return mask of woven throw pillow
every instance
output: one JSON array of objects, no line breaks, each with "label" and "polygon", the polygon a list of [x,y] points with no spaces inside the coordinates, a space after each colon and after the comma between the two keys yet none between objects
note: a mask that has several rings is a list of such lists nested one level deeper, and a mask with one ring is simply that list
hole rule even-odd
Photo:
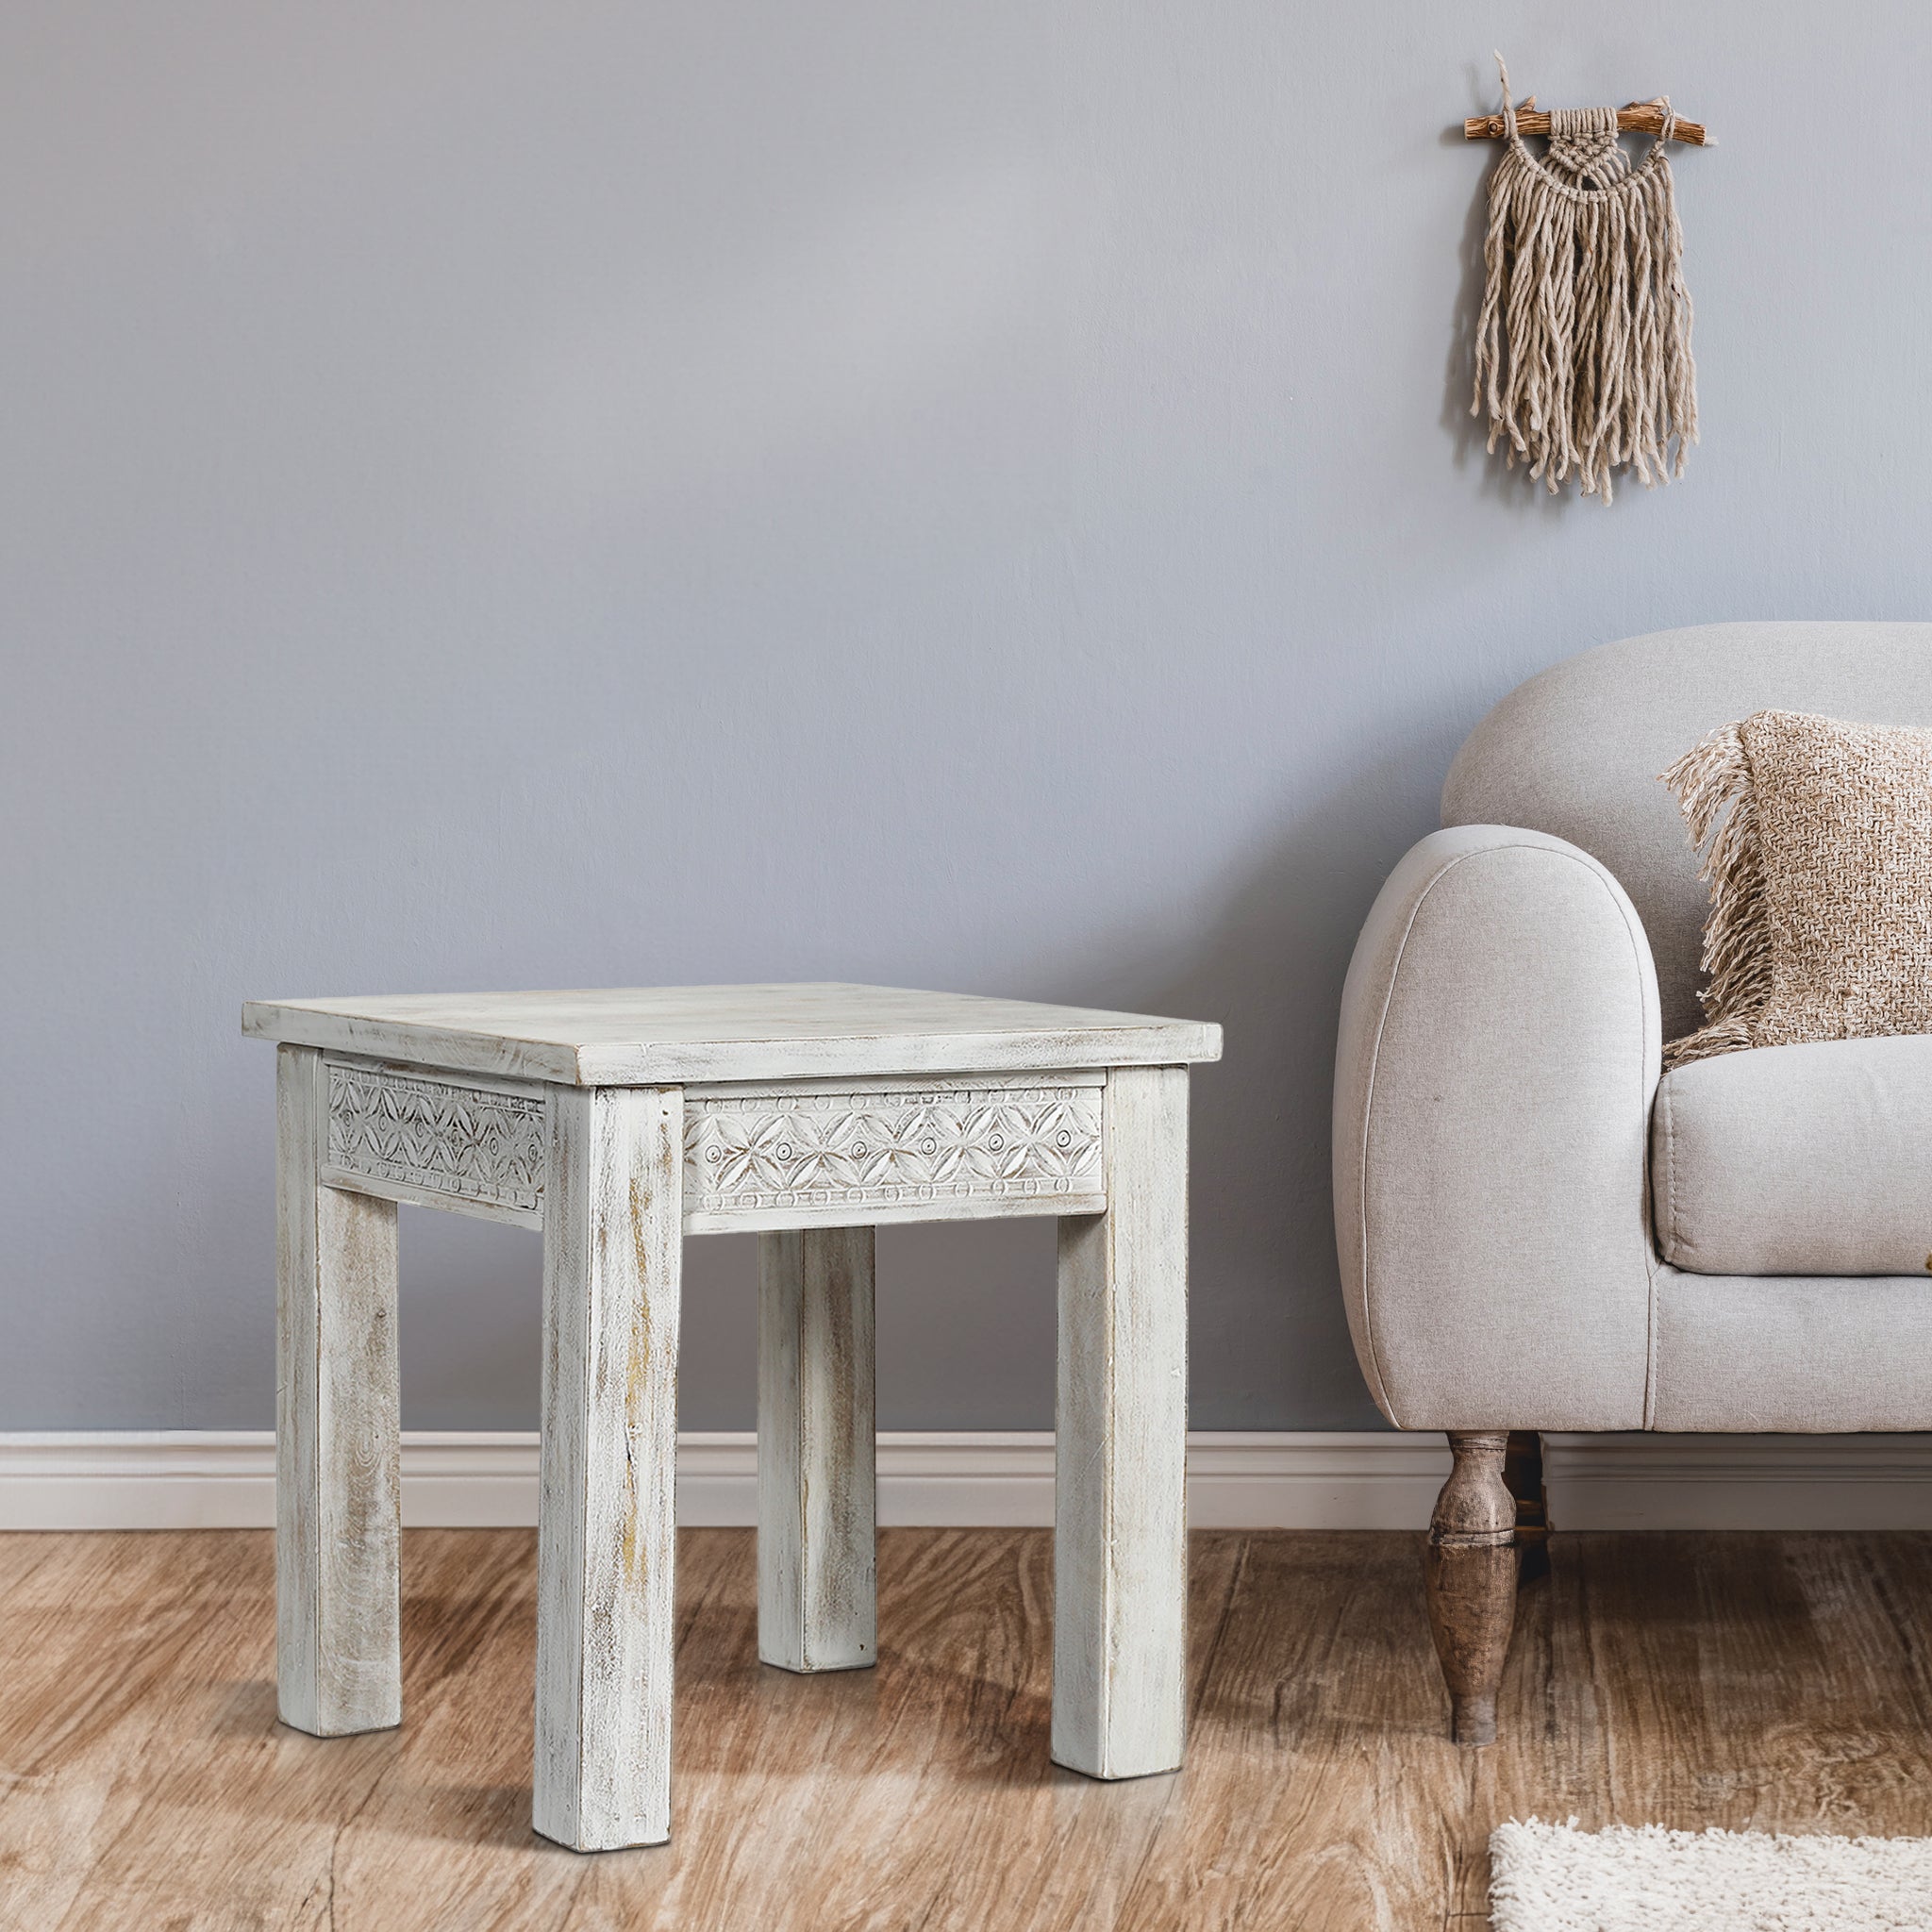
[{"label": "woven throw pillow", "polygon": [[1712,893],[1704,944],[1706,1025],[1664,1048],[1665,1068],[1740,1048],[1932,1031],[1932,731],[1854,724],[1801,713],[1764,709],[1708,735],[1661,775],[1682,808]]}]

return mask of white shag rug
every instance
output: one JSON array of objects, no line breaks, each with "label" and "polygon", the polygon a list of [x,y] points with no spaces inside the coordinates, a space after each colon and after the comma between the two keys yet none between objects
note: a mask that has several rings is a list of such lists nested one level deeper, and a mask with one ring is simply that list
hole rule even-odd
[{"label": "white shag rug", "polygon": [[1887,1839],[1669,1830],[1657,1825],[1611,1827],[1595,1833],[1534,1819],[1502,1824],[1491,1836],[1492,1932],[1932,1932],[1932,1839]]}]

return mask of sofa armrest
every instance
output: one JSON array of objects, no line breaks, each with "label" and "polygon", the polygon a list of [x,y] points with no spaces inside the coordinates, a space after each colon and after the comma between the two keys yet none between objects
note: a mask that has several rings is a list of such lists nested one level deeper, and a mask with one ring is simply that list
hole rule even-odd
[{"label": "sofa armrest", "polygon": [[1411,848],[1379,894],[1357,944],[1344,989],[1334,1105],[1334,1191],[1342,1279],[1354,1344],[1376,1403],[1397,1426],[1437,1429],[1638,1429],[1647,1424],[1654,1257],[1646,1196],[1646,1138],[1660,1054],[1659,995],[1648,942],[1631,901],[1605,866],[1564,840],[1524,829],[1471,824],[1440,831]]}]

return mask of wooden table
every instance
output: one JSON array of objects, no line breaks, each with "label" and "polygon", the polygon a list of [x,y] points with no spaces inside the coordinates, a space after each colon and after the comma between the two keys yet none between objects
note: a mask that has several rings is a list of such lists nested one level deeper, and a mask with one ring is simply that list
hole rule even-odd
[{"label": "wooden table", "polygon": [[396,1203],[431,1206],[543,1229],[543,1338],[534,1826],[580,1851],[659,1842],[669,1838],[677,1351],[682,1236],[759,1229],[758,1647],[765,1662],[803,1673],[874,1662],[874,1234],[878,1223],[1054,1214],[1059,1227],[1053,1759],[1099,1779],[1177,1768],[1184,1738],[1187,1131],[1188,1063],[1220,1057],[1215,1024],[948,994],[829,984],[258,1002],[243,1008],[243,1031],[278,1042],[277,1560],[278,1707],[284,1723],[325,1737],[400,1723]]}]

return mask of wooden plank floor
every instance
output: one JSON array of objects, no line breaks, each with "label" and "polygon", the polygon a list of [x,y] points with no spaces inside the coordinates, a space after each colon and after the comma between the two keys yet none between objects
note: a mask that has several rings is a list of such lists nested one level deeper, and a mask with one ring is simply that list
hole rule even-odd
[{"label": "wooden plank floor", "polygon": [[799,1679],[758,1665],[750,1532],[691,1530],[681,1537],[675,1841],[667,1848],[582,1858],[529,1834],[534,1536],[524,1532],[413,1531],[405,1540],[406,1722],[400,1732],[322,1743],[275,1723],[271,1541],[258,1533],[0,1536],[0,1925],[12,1928],[1438,1928],[1483,1926],[1487,1830],[1512,1814],[1771,1829],[1932,1834],[1932,1538],[1917,1535],[1573,1535],[1556,1539],[1552,1575],[1525,1589],[1495,1749],[1460,1755],[1443,1740],[1445,1707],[1423,1622],[1417,1538],[1376,1534],[1207,1533],[1193,1539],[1192,1740],[1181,1775],[1101,1787],[1048,1765],[1050,1539],[1039,1532],[892,1530],[880,1537],[881,1657],[876,1671]]}]

